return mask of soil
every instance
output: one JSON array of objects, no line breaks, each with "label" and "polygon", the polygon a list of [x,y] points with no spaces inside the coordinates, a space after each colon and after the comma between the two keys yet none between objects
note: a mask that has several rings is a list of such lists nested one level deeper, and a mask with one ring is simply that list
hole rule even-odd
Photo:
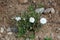
[{"label": "soil", "polygon": [[[21,14],[21,12],[25,12],[23,11],[27,10],[28,6],[32,3],[30,1],[24,2],[24,0],[0,0],[0,28],[3,27],[4,29],[4,33],[0,33],[0,40],[23,40],[23,38],[16,38],[14,34],[14,33],[11,35],[6,34],[9,32],[6,31],[7,27],[8,27],[14,24],[14,22],[12,22],[11,18],[13,17]],[[43,4],[45,8],[47,8],[51,7],[55,9],[55,13],[53,13],[55,14],[51,13],[47,14],[49,13],[43,14],[42,13],[41,17],[45,17],[47,19],[47,23],[42,26],[39,31],[40,32],[36,32],[35,34],[36,36],[35,40],[43,40],[43,38],[47,36],[51,36],[53,40],[60,40],[60,0],[32,0],[34,1],[36,5],[41,3],[42,4]],[[38,37],[39,37],[39,38],[38,39]]]}]

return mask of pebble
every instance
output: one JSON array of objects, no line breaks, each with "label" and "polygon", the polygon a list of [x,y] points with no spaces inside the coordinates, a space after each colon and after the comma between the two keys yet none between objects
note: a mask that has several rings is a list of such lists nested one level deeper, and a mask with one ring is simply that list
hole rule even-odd
[{"label": "pebble", "polygon": [[13,33],[11,32],[6,33],[9,35],[10,35]]},{"label": "pebble", "polygon": [[46,8],[48,9],[44,10],[44,13],[51,13],[49,12],[54,13],[55,13],[55,12],[54,8]]},{"label": "pebble", "polygon": [[53,8],[51,8],[51,13],[55,13],[55,9]]},{"label": "pebble", "polygon": [[28,38],[26,38],[26,40],[31,40]]},{"label": "pebble", "polygon": [[35,38],[35,40],[39,40],[37,35]]},{"label": "pebble", "polygon": [[8,29],[7,27],[7,32],[12,32],[17,33],[18,31],[17,27],[9,27]]},{"label": "pebble", "polygon": [[60,28],[57,29],[60,31]]},{"label": "pebble", "polygon": [[36,0],[32,0],[34,4],[35,2],[36,4]]},{"label": "pebble", "polygon": [[58,36],[56,37],[60,39],[60,36]]},{"label": "pebble", "polygon": [[8,30],[6,31],[11,32],[11,28],[10,27],[6,29]]},{"label": "pebble", "polygon": [[17,0],[21,3],[27,3],[29,1],[27,0]]},{"label": "pebble", "polygon": [[4,28],[2,26],[0,32],[3,33],[4,32]]},{"label": "pebble", "polygon": [[43,8],[38,8],[34,11],[37,13],[43,13],[45,9]]},{"label": "pebble", "polygon": [[50,8],[46,8],[48,9],[44,10],[44,13],[50,13],[51,9],[50,11]]},{"label": "pebble", "polygon": [[18,32],[18,28],[17,27],[13,27],[12,26],[11,31],[17,33]]},{"label": "pebble", "polygon": [[11,8],[14,6],[10,5],[8,6]]}]

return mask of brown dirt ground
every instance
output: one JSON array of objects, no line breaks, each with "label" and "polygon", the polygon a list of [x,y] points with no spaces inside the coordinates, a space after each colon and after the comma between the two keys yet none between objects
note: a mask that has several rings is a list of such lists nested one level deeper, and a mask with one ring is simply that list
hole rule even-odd
[{"label": "brown dirt ground", "polygon": [[[59,31],[60,25],[60,0],[51,0],[53,2],[50,4],[49,3],[50,0],[34,0],[36,1],[36,4],[42,3],[45,7],[45,8],[52,7],[54,8],[56,12],[53,14],[49,13],[51,14],[47,14],[43,15],[43,13],[41,17],[43,17],[47,18],[48,21],[47,24],[43,25],[42,28],[41,27],[39,32],[36,32],[36,36],[39,36],[39,39],[38,38],[35,38],[35,40],[39,40],[40,38],[40,40],[44,40],[42,39],[46,36],[50,36],[54,39],[52,40],[60,40],[60,29]],[[29,2],[25,4],[22,5],[21,2],[20,4],[18,0],[0,0],[0,27],[5,27],[5,28],[9,27],[9,26],[14,24],[11,19],[13,16],[19,15],[21,15],[19,14],[25,10],[27,10],[27,7],[32,3]],[[9,40],[20,40],[20,38],[18,39],[13,36],[15,35],[9,35],[9,36],[5,33],[7,32],[3,33],[4,34],[0,35],[0,40],[8,40],[9,37]],[[23,1],[24,0],[22,0],[22,1]],[[23,39],[22,38],[22,40],[23,40]]]}]

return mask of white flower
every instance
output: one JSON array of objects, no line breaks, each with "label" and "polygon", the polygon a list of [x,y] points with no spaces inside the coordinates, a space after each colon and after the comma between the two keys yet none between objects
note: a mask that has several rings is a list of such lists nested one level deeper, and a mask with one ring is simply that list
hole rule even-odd
[{"label": "white flower", "polygon": [[48,23],[47,22],[46,18],[41,18],[40,21],[41,25],[42,24]]},{"label": "white flower", "polygon": [[30,17],[29,20],[29,22],[34,23],[35,21],[36,20],[32,17]]},{"label": "white flower", "polygon": [[43,8],[39,8],[34,11],[37,13],[43,13],[45,9]]},{"label": "white flower", "polygon": [[21,20],[21,17],[15,17],[16,22],[17,21]]}]

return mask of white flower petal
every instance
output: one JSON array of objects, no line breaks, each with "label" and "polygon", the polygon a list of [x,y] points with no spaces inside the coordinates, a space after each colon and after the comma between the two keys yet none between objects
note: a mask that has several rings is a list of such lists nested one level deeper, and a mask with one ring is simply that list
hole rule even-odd
[{"label": "white flower petal", "polygon": [[21,17],[15,17],[16,22],[17,21],[21,20]]},{"label": "white flower petal", "polygon": [[46,18],[41,18],[40,21],[41,25],[42,24],[48,23],[47,22]]},{"label": "white flower petal", "polygon": [[30,17],[29,20],[29,22],[34,23],[35,21],[36,20],[32,17]]}]

